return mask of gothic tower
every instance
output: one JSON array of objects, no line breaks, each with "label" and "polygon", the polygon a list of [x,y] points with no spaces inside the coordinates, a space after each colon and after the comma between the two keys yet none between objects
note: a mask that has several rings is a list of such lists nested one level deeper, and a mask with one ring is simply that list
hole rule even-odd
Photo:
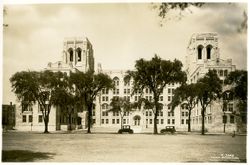
[{"label": "gothic tower", "polygon": [[79,70],[80,71],[85,72],[91,70],[89,71],[94,71],[94,60],[92,44],[89,42],[88,38],[84,37],[80,37],[82,38],[65,38],[63,44],[63,62]]}]

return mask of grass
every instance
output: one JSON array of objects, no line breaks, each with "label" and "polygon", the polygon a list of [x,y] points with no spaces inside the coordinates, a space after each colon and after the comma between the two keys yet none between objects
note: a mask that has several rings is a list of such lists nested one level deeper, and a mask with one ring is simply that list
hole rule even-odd
[{"label": "grass", "polygon": [[50,159],[53,154],[49,153],[35,152],[30,151],[26,150],[3,150],[2,153],[2,162],[32,162],[38,159]]}]

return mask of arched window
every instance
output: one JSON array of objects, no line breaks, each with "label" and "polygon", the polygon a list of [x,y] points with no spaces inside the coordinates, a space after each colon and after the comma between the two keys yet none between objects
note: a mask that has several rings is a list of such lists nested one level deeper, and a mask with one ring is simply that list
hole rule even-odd
[{"label": "arched window", "polygon": [[114,77],[113,80],[113,81],[115,85],[115,86],[119,86],[119,78],[118,77]]},{"label": "arched window", "polygon": [[77,61],[81,61],[81,52],[82,52],[81,48],[77,48],[76,50],[77,56]]},{"label": "arched window", "polygon": [[197,49],[198,51],[198,59],[202,59],[202,54],[203,46],[201,45],[199,45]]},{"label": "arched window", "polygon": [[68,51],[70,56],[70,62],[73,62],[73,49],[71,47]]},{"label": "arched window", "polygon": [[139,115],[135,115],[137,116],[134,116],[133,120],[134,118],[134,125],[138,125],[139,127],[141,118]]},{"label": "arched window", "polygon": [[213,46],[209,45],[206,47],[207,55],[207,59],[211,59],[211,53],[212,47]]}]

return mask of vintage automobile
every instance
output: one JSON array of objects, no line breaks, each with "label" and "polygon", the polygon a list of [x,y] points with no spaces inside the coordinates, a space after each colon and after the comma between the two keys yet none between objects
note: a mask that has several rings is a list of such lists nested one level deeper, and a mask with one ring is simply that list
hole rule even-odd
[{"label": "vintage automobile", "polygon": [[165,133],[169,132],[173,134],[175,131],[176,133],[176,131],[174,126],[166,126],[165,129],[163,129],[159,132],[164,133]]},{"label": "vintage automobile", "polygon": [[119,134],[126,133],[130,133],[131,134],[135,132],[130,128],[130,125],[123,125],[121,130],[120,128],[118,132]]}]

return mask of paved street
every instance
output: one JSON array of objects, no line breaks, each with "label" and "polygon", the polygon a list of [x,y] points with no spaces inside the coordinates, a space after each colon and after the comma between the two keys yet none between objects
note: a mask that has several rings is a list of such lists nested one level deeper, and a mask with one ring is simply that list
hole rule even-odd
[{"label": "paved street", "polygon": [[197,134],[185,135],[177,134],[173,135],[169,134],[165,135],[139,134],[107,134],[103,133],[97,134],[87,134],[80,132],[68,134],[64,133],[53,133],[49,134],[35,133],[8,132],[3,134],[3,150],[26,150],[34,152],[39,152],[50,153],[51,155],[49,159],[37,159],[34,161],[51,162],[202,162],[227,161],[246,162],[246,136],[240,136],[232,137],[228,135],[210,135],[202,136]]}]

